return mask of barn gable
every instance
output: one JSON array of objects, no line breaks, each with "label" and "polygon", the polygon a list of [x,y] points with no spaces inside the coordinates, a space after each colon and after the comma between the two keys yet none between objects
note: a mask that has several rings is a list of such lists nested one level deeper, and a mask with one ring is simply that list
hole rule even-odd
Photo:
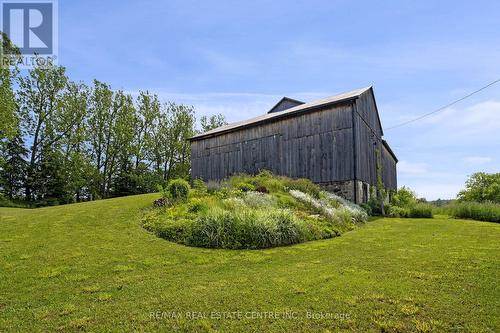
[{"label": "barn gable", "polygon": [[293,99],[285,96],[266,113],[270,114],[268,113],[279,112],[300,105],[305,104],[304,102]]},{"label": "barn gable", "polygon": [[379,114],[375,99],[375,98],[372,86],[370,88],[361,93],[356,103],[358,107],[357,111],[360,116],[367,124],[370,128],[376,132],[379,137],[383,137],[383,131]]}]

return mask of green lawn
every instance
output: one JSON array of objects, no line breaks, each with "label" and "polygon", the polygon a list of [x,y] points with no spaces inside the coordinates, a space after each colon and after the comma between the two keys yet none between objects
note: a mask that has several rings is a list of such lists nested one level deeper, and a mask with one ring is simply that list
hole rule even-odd
[{"label": "green lawn", "polygon": [[[187,247],[166,241],[148,233],[139,224],[140,209],[149,205],[158,195],[144,195],[33,210],[0,208],[0,331],[165,331],[275,331],[282,332],[355,330],[500,332],[500,224],[440,218],[419,220],[378,219],[337,238],[266,250],[212,250]],[[308,319],[308,312],[316,317]]]}]

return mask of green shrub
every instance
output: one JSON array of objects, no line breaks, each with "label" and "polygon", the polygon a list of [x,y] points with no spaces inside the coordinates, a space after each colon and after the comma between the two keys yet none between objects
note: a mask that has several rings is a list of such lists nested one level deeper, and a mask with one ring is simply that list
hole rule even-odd
[{"label": "green shrub", "polygon": [[192,198],[194,199],[191,199],[188,205],[188,211],[191,213],[195,213],[205,211],[208,209],[208,205],[202,200],[197,198]]},{"label": "green shrub", "polygon": [[264,169],[262,169],[262,171],[261,169],[257,175],[257,177],[264,178],[273,178],[273,175],[271,171]]},{"label": "green shrub", "polygon": [[212,207],[205,213],[198,218],[196,220],[193,224],[192,233],[188,243],[194,246],[210,248],[232,248],[236,249],[241,247],[241,243],[238,242],[238,226],[240,223],[240,219],[244,218],[244,214],[239,211],[231,212],[218,207]]},{"label": "green shrub", "polygon": [[186,244],[191,235],[192,221],[187,219],[181,219],[177,220],[172,220],[165,223],[161,223],[157,225],[157,229],[155,230],[155,234],[159,237],[172,241],[177,242],[182,244]]},{"label": "green shrub", "polygon": [[[283,177],[273,176],[270,172],[266,170],[262,170],[258,175],[254,176],[247,175],[243,174],[236,175],[231,177],[228,181],[230,185],[238,189],[241,183],[250,184],[254,187],[249,190],[254,190],[260,192],[265,193],[281,191],[284,189],[284,184]],[[245,192],[246,188],[240,188]]]},{"label": "green shrub", "polygon": [[187,200],[188,194],[189,194],[190,186],[188,182],[186,180],[178,178],[170,181],[167,186],[167,191],[169,194],[171,199],[175,201],[183,201]]},{"label": "green shrub", "polygon": [[266,170],[262,170],[255,178],[256,191],[264,193],[270,193],[275,192],[284,191],[286,182],[284,177],[276,176]]},{"label": "green shrub", "polygon": [[310,195],[317,199],[320,198],[321,188],[308,179],[305,179],[301,178],[299,179],[291,179],[287,181],[285,186],[286,186],[288,190],[297,190]]},{"label": "green shrub", "polygon": [[276,192],[278,193],[273,193],[273,195],[277,200],[277,206],[280,208],[292,208],[296,207],[298,203],[293,197],[288,194],[280,192]]},{"label": "green shrub", "polygon": [[203,193],[207,192],[207,187],[205,183],[202,178],[198,178],[193,180],[193,189],[197,190],[198,192]]},{"label": "green shrub", "polygon": [[297,243],[304,239],[304,232],[303,228],[292,212],[285,210],[270,209],[266,210],[243,209],[232,211],[225,210],[217,207],[212,207],[206,213],[202,215],[194,222],[189,241],[189,245],[211,248],[220,248],[239,249],[244,248],[253,249],[287,245]]},{"label": "green shrub", "polygon": [[492,202],[500,204],[500,173],[493,173],[489,174],[484,172],[479,172],[472,174],[466,182],[464,190],[460,191],[457,197],[459,201],[466,202]]},{"label": "green shrub", "polygon": [[392,196],[391,204],[386,207],[386,211],[387,215],[391,217],[412,218],[433,218],[433,206],[426,203],[421,199],[417,199],[416,194],[412,190],[404,186],[397,190],[397,192]]},{"label": "green shrub", "polygon": [[343,207],[340,209],[336,209],[335,212],[333,219],[334,223],[348,229],[352,229],[354,221],[353,216],[349,210]]},{"label": "green shrub", "polygon": [[460,202],[452,205],[450,209],[451,211],[451,216],[457,218],[462,218],[493,222],[500,222],[500,204],[498,204],[487,202],[483,203],[473,202]]},{"label": "green shrub", "polygon": [[366,203],[361,203],[359,206],[366,211],[366,212],[369,216],[373,216],[371,215],[373,214],[371,206]]},{"label": "green shrub", "polygon": [[433,204],[432,203],[433,215],[450,215],[451,217],[452,212],[452,208],[454,205],[454,203],[450,203],[442,206],[437,206]]},{"label": "green shrub", "polygon": [[368,200],[367,204],[370,208],[372,217],[373,216],[378,216],[382,215],[382,213],[380,203],[375,197],[375,195]]},{"label": "green shrub", "polygon": [[170,195],[168,191],[167,192],[167,187],[160,184],[157,185],[157,190],[160,194],[162,198],[170,200]]},{"label": "green shrub", "polygon": [[402,208],[409,208],[416,204],[417,200],[416,195],[410,188],[404,186],[400,188],[396,191],[396,192],[392,197],[391,204]]},{"label": "green shrub", "polygon": [[243,193],[241,190],[230,187],[224,186],[222,188],[216,192],[215,193],[216,197],[217,197],[222,200],[225,199],[233,197],[239,197]]},{"label": "green shrub", "polygon": [[269,194],[252,191],[248,192],[246,192],[242,197],[242,198],[245,204],[249,207],[254,208],[258,208],[275,207],[276,205],[276,198],[272,196]]},{"label": "green shrub", "polygon": [[275,235],[272,235],[272,238],[268,240],[268,247],[274,246],[287,245],[298,243],[302,240],[300,227],[296,218],[293,213],[287,210],[275,210],[270,211],[267,217],[271,222],[276,225],[275,230]]},{"label": "green shrub", "polygon": [[42,200],[36,201],[33,205],[37,208],[51,206],[56,206],[60,204],[59,200],[57,198],[53,198],[49,197]]},{"label": "green shrub", "polygon": [[401,218],[405,218],[409,217],[410,213],[410,209],[408,208],[404,208],[392,205],[388,207],[387,212],[388,216],[392,217]]},{"label": "green shrub", "polygon": [[253,184],[245,182],[242,182],[237,184],[236,183],[235,187],[243,192],[253,191],[255,190],[255,186]]},{"label": "green shrub", "polygon": [[301,219],[301,228],[302,236],[304,240],[311,240],[324,239],[336,237],[341,235],[341,233],[337,227],[329,225],[328,223],[317,218],[318,217],[309,216]]},{"label": "green shrub", "polygon": [[4,207],[21,208],[31,208],[31,203],[26,201],[20,200],[10,200],[4,196],[0,193],[0,207]]},{"label": "green shrub", "polygon": [[409,210],[409,216],[407,217],[414,218],[431,218],[433,217],[432,208],[433,207],[428,204],[420,203],[413,205]]},{"label": "green shrub", "polygon": [[222,208],[229,210],[235,210],[243,208],[245,208],[245,203],[243,199],[238,197],[230,197],[232,198],[227,198],[222,200]]}]

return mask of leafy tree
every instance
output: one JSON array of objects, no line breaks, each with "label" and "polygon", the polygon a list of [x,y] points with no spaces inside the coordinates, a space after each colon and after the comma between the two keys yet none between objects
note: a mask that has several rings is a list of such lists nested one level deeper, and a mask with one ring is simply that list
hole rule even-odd
[{"label": "leafy tree", "polygon": [[113,92],[109,86],[98,81],[94,81],[94,87],[90,98],[90,102],[88,126],[89,139],[91,150],[91,155],[95,165],[96,171],[96,179],[93,186],[94,197],[107,197],[117,192],[113,187],[113,183],[116,179],[118,174],[125,174],[129,172],[129,168],[128,164],[134,149],[133,144],[135,133],[135,126],[137,122],[136,110],[131,96],[126,94],[122,91]]},{"label": "leafy tree", "polygon": [[[95,80],[91,89],[82,83],[70,82],[62,66],[36,67],[17,78],[18,85],[14,95],[12,88],[12,73],[2,72],[2,112],[8,108],[15,119],[14,125],[0,128],[1,139],[0,172],[0,189],[12,197],[23,195],[25,199],[39,204],[65,203],[84,200],[154,191],[157,184],[175,178],[189,178],[190,166],[190,145],[188,138],[195,134],[195,116],[193,108],[173,103],[161,104],[157,96],[148,92],[141,92],[136,100],[122,91],[113,91],[109,85]],[[202,119],[202,127],[207,130],[226,123],[222,115]]]},{"label": "leafy tree", "polygon": [[113,95],[111,88],[106,84],[96,80],[95,79],[89,102],[88,128],[88,140],[90,144],[91,155],[96,171],[94,179],[91,185],[91,197],[94,198],[102,197],[105,186],[104,182],[105,178],[103,171],[106,159],[106,154],[110,140],[110,124],[112,120],[111,108]]},{"label": "leafy tree", "polygon": [[489,201],[497,203],[500,203],[500,173],[494,173],[490,174],[483,172],[478,172],[471,175],[465,184],[465,189],[459,192],[457,198],[461,201],[471,201],[482,202]]},{"label": "leafy tree", "polygon": [[216,114],[211,116],[207,118],[207,116],[202,116],[200,119],[201,128],[202,132],[205,132],[219,127],[227,124],[227,122],[224,115],[220,114]]},{"label": "leafy tree", "polygon": [[108,198],[113,191],[113,180],[120,171],[120,167],[127,164],[131,157],[133,148],[135,108],[133,104],[132,97],[123,93],[123,91],[117,91],[114,95],[111,110],[111,116],[108,123],[106,135],[106,143],[105,158],[103,168],[103,182],[102,194]]},{"label": "leafy tree", "polygon": [[64,115],[70,115],[75,120],[66,122],[72,127],[66,136],[61,139],[61,146],[64,156],[64,168],[66,172],[65,193],[65,200],[70,202],[75,201],[79,201],[89,196],[88,189],[88,184],[91,180],[93,173],[90,154],[87,148],[86,141],[87,134],[86,133],[88,127],[86,123],[89,95],[90,93],[88,87],[82,83],[69,82],[63,97],[62,105],[65,110]]},{"label": "leafy tree", "polygon": [[[12,88],[12,84],[18,73],[17,68],[6,68],[0,65],[0,140],[7,138],[14,138],[18,133],[19,120],[17,113],[17,106],[14,92]],[[0,32],[0,42],[2,43],[1,50],[5,53],[18,53],[17,49],[3,32]]]},{"label": "leafy tree", "polygon": [[164,171],[163,180],[168,181],[174,178],[189,178],[190,166],[190,143],[188,139],[195,134],[195,121],[194,108],[173,103],[168,103],[166,107],[166,118],[164,144],[165,144],[164,166]]},{"label": "leafy tree", "polygon": [[29,149],[29,157],[27,173],[26,190],[26,198],[31,201],[34,185],[37,181],[36,176],[36,172],[37,164],[41,163],[41,154],[49,149],[53,146],[58,144],[61,139],[71,131],[75,119],[71,113],[64,113],[65,111],[71,112],[62,108],[62,97],[67,83],[67,79],[64,67],[54,66],[48,68],[34,67],[27,76],[19,78],[18,101],[20,108],[21,118],[25,132],[31,137],[32,143]]},{"label": "leafy tree", "polygon": [[395,206],[397,206],[403,208],[409,208],[413,206],[417,203],[417,201],[416,194],[409,188],[404,186],[400,188],[399,188],[392,198],[392,202],[391,203]]},{"label": "leafy tree", "polygon": [[137,112],[135,122],[134,155],[135,153],[135,168],[137,169],[139,165],[147,156],[147,151],[155,144],[153,140],[153,130],[155,125],[157,125],[157,121],[160,115],[160,103],[156,95],[151,95],[147,92],[141,92],[137,100]]}]

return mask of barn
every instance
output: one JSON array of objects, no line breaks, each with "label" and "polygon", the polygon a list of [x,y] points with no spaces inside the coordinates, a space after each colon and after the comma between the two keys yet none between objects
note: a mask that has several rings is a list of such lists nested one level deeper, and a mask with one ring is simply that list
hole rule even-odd
[{"label": "barn", "polygon": [[251,119],[222,126],[191,138],[192,179],[200,178],[206,180],[221,180],[238,173],[255,174],[264,169],[269,170],[275,174],[296,178],[307,178],[327,189],[357,203],[366,202],[376,191],[377,185],[381,181],[386,189],[397,189],[396,165],[398,160],[388,143],[383,139],[383,132],[372,86],[305,103],[288,97],[283,98],[265,114]]}]

